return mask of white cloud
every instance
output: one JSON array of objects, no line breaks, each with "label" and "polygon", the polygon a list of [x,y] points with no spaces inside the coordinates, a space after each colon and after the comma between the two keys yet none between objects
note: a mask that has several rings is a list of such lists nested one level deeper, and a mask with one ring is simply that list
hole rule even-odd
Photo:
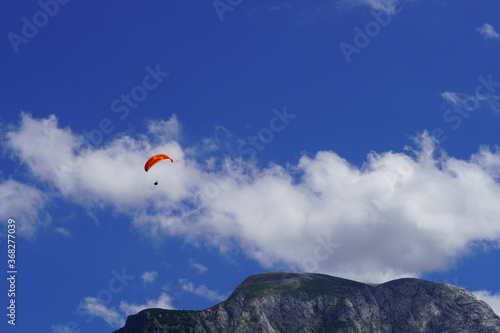
[{"label": "white cloud", "polygon": [[474,95],[461,93],[449,92],[441,93],[441,97],[450,104],[453,108],[455,112],[459,112],[463,117],[467,118],[471,112],[482,109],[489,110],[493,111],[493,113],[500,113],[500,96],[494,95],[489,93],[482,95],[478,93]]},{"label": "white cloud", "polygon": [[192,259],[190,259],[189,262],[190,266],[194,268],[199,272],[197,273],[203,273],[207,271],[208,269],[207,267],[202,264],[201,264],[197,262]]},{"label": "white cloud", "polygon": [[173,140],[177,140],[180,138],[181,134],[182,127],[178,120],[176,115],[172,115],[170,119],[166,121],[162,120],[149,120],[147,126],[148,124],[148,129],[149,133],[153,134],[157,138],[159,138],[161,142],[168,142]]},{"label": "white cloud", "polygon": [[55,333],[76,333],[80,331],[78,330],[73,330],[73,328],[63,324],[55,324],[51,326],[51,331]]},{"label": "white cloud", "polygon": [[69,237],[71,236],[71,232],[67,229],[62,227],[56,227],[54,230],[60,234],[65,237]]},{"label": "white cloud", "polygon": [[172,309],[176,309],[172,305],[172,300],[170,296],[166,293],[162,292],[159,297],[155,300],[147,299],[146,303],[138,305],[139,304],[130,304],[124,301],[120,302],[120,308],[123,313],[127,315],[135,314],[145,309],[151,308]]},{"label": "white cloud", "polygon": [[364,2],[374,9],[384,11],[390,13],[394,13],[396,8],[400,3],[400,1],[398,0],[363,0]]},{"label": "white cloud", "polygon": [[69,129],[64,129],[58,128],[57,118],[53,115],[47,118],[38,120],[32,118],[28,113],[21,113],[21,124],[17,131],[7,133],[7,144],[16,154],[23,164],[27,165],[34,175],[42,179],[49,179],[56,182],[56,184],[64,193],[68,190],[66,186],[73,183],[67,179],[66,172],[70,163],[74,162],[69,158],[73,156],[74,150],[83,143],[83,139],[73,135]]},{"label": "white cloud", "polygon": [[458,95],[457,93],[449,92],[445,92],[441,94],[441,97],[451,104],[454,105],[461,105],[462,103],[461,104],[462,99],[458,97]]},{"label": "white cloud", "polygon": [[489,291],[483,290],[479,290],[481,291],[474,291],[473,293],[477,298],[486,302],[493,310],[497,315],[500,315],[500,293],[494,294],[493,294]]},{"label": "white cloud", "polygon": [[42,212],[48,199],[46,195],[40,190],[34,187],[20,183],[14,180],[8,180],[0,184],[0,215],[3,218],[13,218],[16,222],[16,230],[18,234],[26,237],[30,237],[34,236],[38,228],[49,222],[48,214]]},{"label": "white cloud", "polygon": [[[151,203],[165,202],[176,200],[185,195],[185,181],[190,178],[191,167],[184,165],[182,149],[175,141],[164,142],[163,137],[149,133],[148,139],[135,140],[127,136],[117,138],[109,144],[99,148],[86,145],[83,136],[74,135],[69,128],[62,129],[58,127],[56,116],[52,115],[45,119],[35,119],[23,112],[20,126],[15,130],[7,133],[7,144],[23,163],[27,165],[34,176],[54,186],[64,195],[84,204],[98,206],[101,202],[112,204],[116,207],[143,207]],[[158,165],[147,173],[142,169],[146,159],[159,151],[166,151],[176,156],[176,163],[167,166]],[[151,186],[156,179],[168,181],[169,185],[157,188]],[[175,174],[175,178],[162,176],[167,172]],[[155,146],[150,145],[151,141],[158,142]]]},{"label": "white cloud", "polygon": [[156,271],[152,271],[150,272],[144,272],[141,276],[142,281],[143,279],[143,283],[151,283],[155,281],[158,275],[158,272]]},{"label": "white cloud", "polygon": [[357,6],[361,5],[370,7],[374,10],[382,11],[392,15],[401,10],[401,0],[343,0],[339,3],[344,6],[353,6],[353,5]]},{"label": "white cloud", "polygon": [[477,31],[486,39],[500,39],[500,35],[499,33],[495,31],[494,27],[491,24],[485,23],[480,27],[477,27],[476,30]]},{"label": "white cloud", "polygon": [[328,22],[338,15],[338,12],[350,11],[354,8],[362,7],[366,9],[368,8],[378,12],[376,15],[385,21],[390,22],[390,16],[399,13],[403,8],[401,4],[402,0],[342,0],[338,1],[324,0],[311,2],[297,1],[282,1],[278,4],[266,5],[255,7],[250,11],[258,14],[261,10],[265,10],[275,14],[281,14],[296,18],[296,23],[300,25],[309,24],[319,22]]},{"label": "white cloud", "polygon": [[179,279],[179,283],[183,291],[194,294],[212,301],[220,301],[225,300],[227,296],[221,294],[217,291],[209,289],[208,287],[202,284],[202,285],[197,286],[192,282],[186,279]]},{"label": "white cloud", "polygon": [[[109,307],[99,299],[94,297],[86,297],[80,304],[80,308],[90,315],[90,318],[97,317],[103,319],[110,327],[122,327],[125,323],[127,315],[135,314],[145,309],[151,308],[174,309],[171,303],[172,300],[168,294],[162,292],[157,299],[147,299],[145,304],[131,304],[125,301],[121,301],[118,310],[114,307]],[[61,329],[61,333],[64,332],[65,327],[61,325],[54,325],[55,329]]]},{"label": "white cloud", "polygon": [[472,161],[481,167],[481,169],[485,170],[488,175],[495,179],[500,179],[500,155],[498,151],[495,153],[491,153],[488,147],[482,146],[477,154],[472,156]]},{"label": "white cloud", "polygon": [[125,318],[114,308],[109,308],[98,299],[94,297],[86,297],[80,304],[81,308],[93,316],[98,317],[104,320],[109,326],[114,327],[122,327],[125,323]]},{"label": "white cloud", "polygon": [[[321,151],[313,156],[302,156],[297,163],[286,166],[274,165],[259,169],[251,162],[236,158],[214,156],[209,162],[196,160],[199,149],[183,148],[178,142],[165,140],[150,132],[135,138],[122,136],[99,148],[77,146],[81,137],[58,127],[54,116],[38,120],[24,114],[21,125],[9,133],[7,144],[21,161],[27,165],[33,176],[88,209],[105,205],[130,215],[134,225],[155,238],[176,235],[192,242],[205,242],[227,252],[237,244],[246,254],[264,266],[285,265],[291,269],[312,271],[372,282],[379,282],[403,276],[419,276],[427,272],[445,269],[466,253],[474,250],[474,244],[499,241],[500,227],[495,217],[500,216],[500,153],[484,146],[468,160],[460,160],[446,155],[426,133],[415,140],[415,147],[403,152],[370,153],[362,167],[354,166],[333,151]],[[159,173],[150,175],[143,170],[144,161],[156,152],[167,152],[176,162],[155,165]],[[61,151],[72,155],[66,160],[77,161],[65,172],[60,172],[61,166],[53,161],[64,161]],[[34,141],[51,148],[41,148],[36,154],[28,143]],[[207,287],[204,291],[186,281],[182,286],[210,294]],[[448,95],[449,100],[459,103],[459,96]],[[151,186],[156,177],[160,177],[160,186]]]}]

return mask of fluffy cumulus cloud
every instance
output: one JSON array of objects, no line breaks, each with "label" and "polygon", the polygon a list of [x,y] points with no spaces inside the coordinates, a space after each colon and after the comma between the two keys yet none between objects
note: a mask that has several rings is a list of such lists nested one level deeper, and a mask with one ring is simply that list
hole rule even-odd
[{"label": "fluffy cumulus cloud", "polygon": [[[185,165],[183,153],[179,145],[173,141],[162,141],[156,134],[159,125],[151,126],[148,139],[135,140],[127,136],[118,138],[109,144],[99,148],[95,148],[87,142],[83,136],[76,135],[67,128],[59,128],[56,117],[52,115],[45,119],[34,119],[28,114],[22,114],[21,125],[7,134],[7,144],[22,163],[26,165],[33,175],[55,187],[61,194],[85,205],[97,205],[103,201],[126,210],[130,208],[143,207],[153,200],[177,199],[188,191],[183,185],[193,169]],[[155,170],[147,174],[140,168],[146,159],[158,151],[167,151],[176,156],[177,162],[171,166],[178,178],[169,180],[169,184],[159,196],[152,197],[160,191],[153,192],[150,185],[160,173]],[[161,122],[162,127],[169,128],[168,122]],[[171,121],[176,122],[175,118]]]},{"label": "fluffy cumulus cloud", "polygon": [[150,272],[144,272],[141,276],[141,278],[145,284],[148,283],[153,283],[156,279],[158,275],[158,272],[156,271],[152,271]]},{"label": "fluffy cumulus cloud", "polygon": [[[333,151],[321,151],[312,156],[303,156],[296,163],[285,166],[273,164],[263,168],[237,157],[218,157],[198,159],[199,148],[185,147],[172,137],[161,137],[162,131],[151,130],[137,137],[122,136],[99,148],[83,144],[84,139],[69,129],[59,127],[54,116],[39,120],[23,114],[21,124],[9,132],[7,144],[17,157],[38,180],[69,198],[89,208],[105,205],[130,215],[133,225],[154,237],[177,235],[193,242],[205,242],[226,252],[236,246],[265,267],[285,266],[290,269],[319,272],[372,282],[379,282],[402,276],[419,276],[426,272],[445,269],[461,256],[473,250],[475,245],[499,241],[500,227],[496,218],[500,215],[500,153],[486,146],[465,161],[447,155],[427,133],[416,137],[414,145],[401,152],[369,153],[363,166],[354,166]],[[145,173],[142,167],[147,158],[156,152],[168,152],[176,162],[155,165],[156,173]],[[175,126],[176,118],[160,123],[179,135]],[[38,142],[41,148],[36,150],[26,143]],[[183,286],[197,290],[189,281],[183,281]],[[161,186],[151,186],[158,177]],[[63,172],[63,164],[70,162]]]},{"label": "fluffy cumulus cloud", "polygon": [[49,216],[42,211],[48,199],[46,195],[40,190],[36,188],[19,182],[14,180],[8,180],[0,183],[0,215],[4,221],[9,218],[15,219],[18,233],[19,234],[26,237],[30,237],[34,236],[38,228],[49,222]]},{"label": "fluffy cumulus cloud", "polygon": [[480,33],[485,39],[500,39],[500,35],[499,33],[495,31],[494,27],[491,24],[485,23],[481,26],[476,28],[476,31]]}]

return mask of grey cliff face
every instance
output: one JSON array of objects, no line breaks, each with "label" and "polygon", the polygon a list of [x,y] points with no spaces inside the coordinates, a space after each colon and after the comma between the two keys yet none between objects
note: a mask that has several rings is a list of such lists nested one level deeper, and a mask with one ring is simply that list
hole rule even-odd
[{"label": "grey cliff face", "polygon": [[366,284],[321,274],[297,273],[264,273],[251,276],[242,282],[226,300],[208,309],[197,311],[148,309],[128,318],[125,326],[113,333],[165,333],[176,332],[211,333],[246,333],[250,332],[271,333],[302,333],[339,332],[394,333],[399,332],[414,333],[462,333],[480,332],[489,333],[500,332],[500,319],[485,302],[477,300],[475,296],[464,289],[445,284],[408,278],[395,280],[379,285]]}]

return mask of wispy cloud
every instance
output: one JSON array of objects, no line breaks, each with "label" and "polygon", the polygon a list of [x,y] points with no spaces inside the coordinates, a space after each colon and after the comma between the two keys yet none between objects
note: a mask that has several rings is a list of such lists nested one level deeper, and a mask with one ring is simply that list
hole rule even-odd
[{"label": "wispy cloud", "polygon": [[289,17],[295,18],[295,22],[300,25],[306,25],[319,22],[328,22],[338,17],[339,13],[356,8],[361,8],[375,11],[380,15],[384,13],[389,16],[400,12],[402,8],[401,0],[343,0],[337,1],[325,0],[321,0],[313,2],[309,2],[297,0],[291,1],[284,1],[274,4],[253,7],[252,12],[258,12],[265,10],[278,15],[284,13]]},{"label": "wispy cloud", "polygon": [[[110,327],[122,327],[125,323],[126,318],[128,315],[135,314],[145,309],[151,308],[174,309],[171,297],[166,293],[162,292],[157,299],[147,299],[145,303],[141,304],[131,304],[125,301],[121,301],[118,308],[110,306],[104,303],[100,299],[93,297],[86,297],[80,304],[80,308],[91,316],[99,318],[105,321]],[[62,325],[54,325],[51,329],[57,333],[66,333],[65,329],[70,329]]]},{"label": "wispy cloud", "polygon": [[395,12],[396,8],[400,3],[400,0],[361,0],[375,10],[379,10],[393,14]]},{"label": "wispy cloud", "polygon": [[401,6],[401,0],[342,0],[339,2],[341,6],[363,6],[371,8],[371,9],[384,12],[388,14],[394,14],[398,11],[398,7]]},{"label": "wispy cloud", "polygon": [[55,324],[51,326],[51,331],[54,333],[78,333],[79,331],[80,330],[76,329],[75,330],[67,325],[61,324]]},{"label": "wispy cloud", "polygon": [[449,92],[445,92],[441,94],[441,97],[451,104],[454,105],[459,105],[463,104],[462,102],[463,98],[458,97],[458,95],[457,93]]},{"label": "wispy cloud", "polygon": [[495,31],[494,27],[491,24],[485,23],[481,26],[476,28],[476,32],[477,31],[486,39],[500,39],[500,35],[499,33]]},{"label": "wispy cloud", "polygon": [[474,95],[470,94],[451,92],[445,92],[441,94],[441,97],[456,109],[459,109],[467,114],[477,110],[487,110],[491,111],[496,114],[500,113],[500,96],[495,95],[488,93],[483,95],[479,94]]},{"label": "wispy cloud", "polygon": [[[402,152],[369,153],[363,167],[353,165],[333,151],[321,151],[311,156],[303,155],[297,163],[284,166],[274,164],[261,168],[237,157],[212,157],[208,163],[200,147],[182,147],[179,142],[161,136],[161,131],[145,132],[136,137],[122,136],[99,148],[77,145],[83,139],[67,128],[60,128],[54,116],[39,120],[23,113],[21,124],[10,131],[6,145],[14,156],[27,166],[31,176],[89,210],[107,205],[130,216],[135,226],[154,238],[176,235],[195,242],[206,242],[228,252],[236,244],[249,256],[264,266],[285,265],[291,269],[316,271],[366,281],[383,281],[402,276],[419,276],[426,272],[447,268],[465,253],[474,249],[473,244],[499,241],[500,226],[494,218],[500,215],[500,152],[484,147],[467,159],[459,159],[448,156],[427,133],[417,136],[412,147]],[[175,162],[159,166],[169,186],[151,186],[158,174],[151,175],[142,169],[143,163],[154,152],[165,152],[174,157]],[[185,290],[217,298],[221,296],[184,279],[181,283]],[[461,103],[461,96],[450,93],[444,97],[452,103]],[[69,165],[66,172],[61,172],[64,161],[78,161]],[[40,203],[31,214],[43,209],[43,200],[33,200]],[[38,142],[42,148],[35,152],[31,142]],[[36,189],[32,192],[40,195],[41,191]]]},{"label": "wispy cloud", "polygon": [[190,259],[189,262],[190,266],[197,270],[199,274],[200,273],[203,273],[207,271],[208,269],[207,267],[199,263],[192,259]]},{"label": "wispy cloud", "polygon": [[192,282],[186,279],[179,279],[179,283],[182,290],[186,292],[194,294],[212,301],[223,301],[226,297],[225,295],[221,295],[218,291],[209,289],[208,287],[202,284],[202,285],[197,286]]},{"label": "wispy cloud", "polygon": [[69,231],[68,229],[61,227],[58,227],[54,228],[55,231],[65,237],[70,237],[71,235],[70,229]]}]

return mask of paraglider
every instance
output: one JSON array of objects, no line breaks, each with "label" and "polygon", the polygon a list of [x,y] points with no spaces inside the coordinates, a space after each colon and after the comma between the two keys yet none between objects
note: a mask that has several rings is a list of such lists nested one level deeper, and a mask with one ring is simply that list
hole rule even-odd
[{"label": "paraglider", "polygon": [[145,165],[144,168],[146,172],[153,166],[159,162],[165,159],[169,159],[172,163],[174,162],[172,158],[167,155],[163,154],[157,154],[148,159],[148,160]]},{"label": "paraglider", "polygon": [[[159,162],[163,160],[168,159],[173,163],[174,162],[172,158],[167,155],[163,154],[157,154],[148,159],[144,167],[144,168],[147,173],[149,169]],[[154,182],[154,184],[155,186],[159,184],[159,182],[158,180]]]}]

